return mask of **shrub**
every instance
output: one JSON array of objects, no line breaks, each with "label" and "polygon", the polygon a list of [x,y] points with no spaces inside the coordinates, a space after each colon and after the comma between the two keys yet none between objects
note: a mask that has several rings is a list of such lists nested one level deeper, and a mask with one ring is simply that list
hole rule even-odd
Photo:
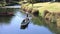
[{"label": "shrub", "polygon": [[29,3],[33,3],[40,2],[40,0],[25,0],[29,2]]},{"label": "shrub", "polygon": [[35,16],[39,16],[39,10],[37,9],[33,9],[32,12],[33,15]]}]

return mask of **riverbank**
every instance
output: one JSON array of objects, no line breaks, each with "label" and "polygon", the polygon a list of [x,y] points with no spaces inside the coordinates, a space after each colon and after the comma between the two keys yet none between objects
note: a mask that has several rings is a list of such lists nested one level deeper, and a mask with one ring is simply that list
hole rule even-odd
[{"label": "riverbank", "polygon": [[32,4],[28,3],[23,4],[21,5],[21,9],[26,12],[26,11],[32,14],[36,14],[34,15],[38,14],[36,15],[40,16],[49,22],[54,22],[55,23],[56,21],[58,27],[59,26],[60,28],[59,22],[60,24],[60,4],[59,6],[60,3],[58,2],[52,2],[54,3],[49,2],[45,2],[43,3],[37,3],[33,4],[33,6],[32,8]]},{"label": "riverbank", "polygon": [[1,1],[3,2],[0,2],[0,7],[11,6],[16,5],[14,4],[18,4],[20,3],[16,1],[12,2],[7,2],[9,3],[5,2]]},{"label": "riverbank", "polygon": [[[47,2],[43,3],[37,3],[33,4],[33,9],[38,9],[39,11],[39,15],[41,15],[42,16],[44,12],[44,10],[49,10],[49,12],[56,12],[60,11],[60,4],[59,6],[60,3],[56,2],[53,3]],[[28,3],[24,4],[22,4],[22,9],[23,9],[27,10],[32,9],[32,4]]]}]

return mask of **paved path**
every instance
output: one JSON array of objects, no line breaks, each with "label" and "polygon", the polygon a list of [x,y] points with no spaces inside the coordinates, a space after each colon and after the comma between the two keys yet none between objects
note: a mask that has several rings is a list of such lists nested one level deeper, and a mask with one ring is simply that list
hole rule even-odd
[{"label": "paved path", "polygon": [[4,7],[0,7],[1,8],[21,8],[21,6],[6,6]]}]

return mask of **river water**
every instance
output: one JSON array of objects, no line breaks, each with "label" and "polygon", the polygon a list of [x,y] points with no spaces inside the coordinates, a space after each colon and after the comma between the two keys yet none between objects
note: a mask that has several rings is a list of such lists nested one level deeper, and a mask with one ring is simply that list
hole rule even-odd
[{"label": "river water", "polygon": [[16,9],[12,12],[14,12],[14,16],[8,17],[0,17],[0,34],[54,34],[49,28],[44,26],[45,25],[38,25],[33,23],[35,22],[31,21],[30,22],[26,28],[22,29],[21,28],[21,22],[24,21],[22,20],[26,18],[26,14],[23,13],[19,10],[21,9]]}]

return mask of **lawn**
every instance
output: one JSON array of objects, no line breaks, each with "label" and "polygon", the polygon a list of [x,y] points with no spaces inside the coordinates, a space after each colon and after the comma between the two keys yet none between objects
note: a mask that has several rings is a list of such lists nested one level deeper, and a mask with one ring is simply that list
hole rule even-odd
[{"label": "lawn", "polygon": [[[41,14],[39,15],[43,15],[44,10],[49,10],[51,12],[60,12],[60,3],[58,2],[50,3],[52,2],[46,2],[44,3],[37,3],[33,4],[33,8],[34,8],[38,9]],[[28,7],[32,7],[32,4],[27,3],[23,5],[28,5]]]}]

